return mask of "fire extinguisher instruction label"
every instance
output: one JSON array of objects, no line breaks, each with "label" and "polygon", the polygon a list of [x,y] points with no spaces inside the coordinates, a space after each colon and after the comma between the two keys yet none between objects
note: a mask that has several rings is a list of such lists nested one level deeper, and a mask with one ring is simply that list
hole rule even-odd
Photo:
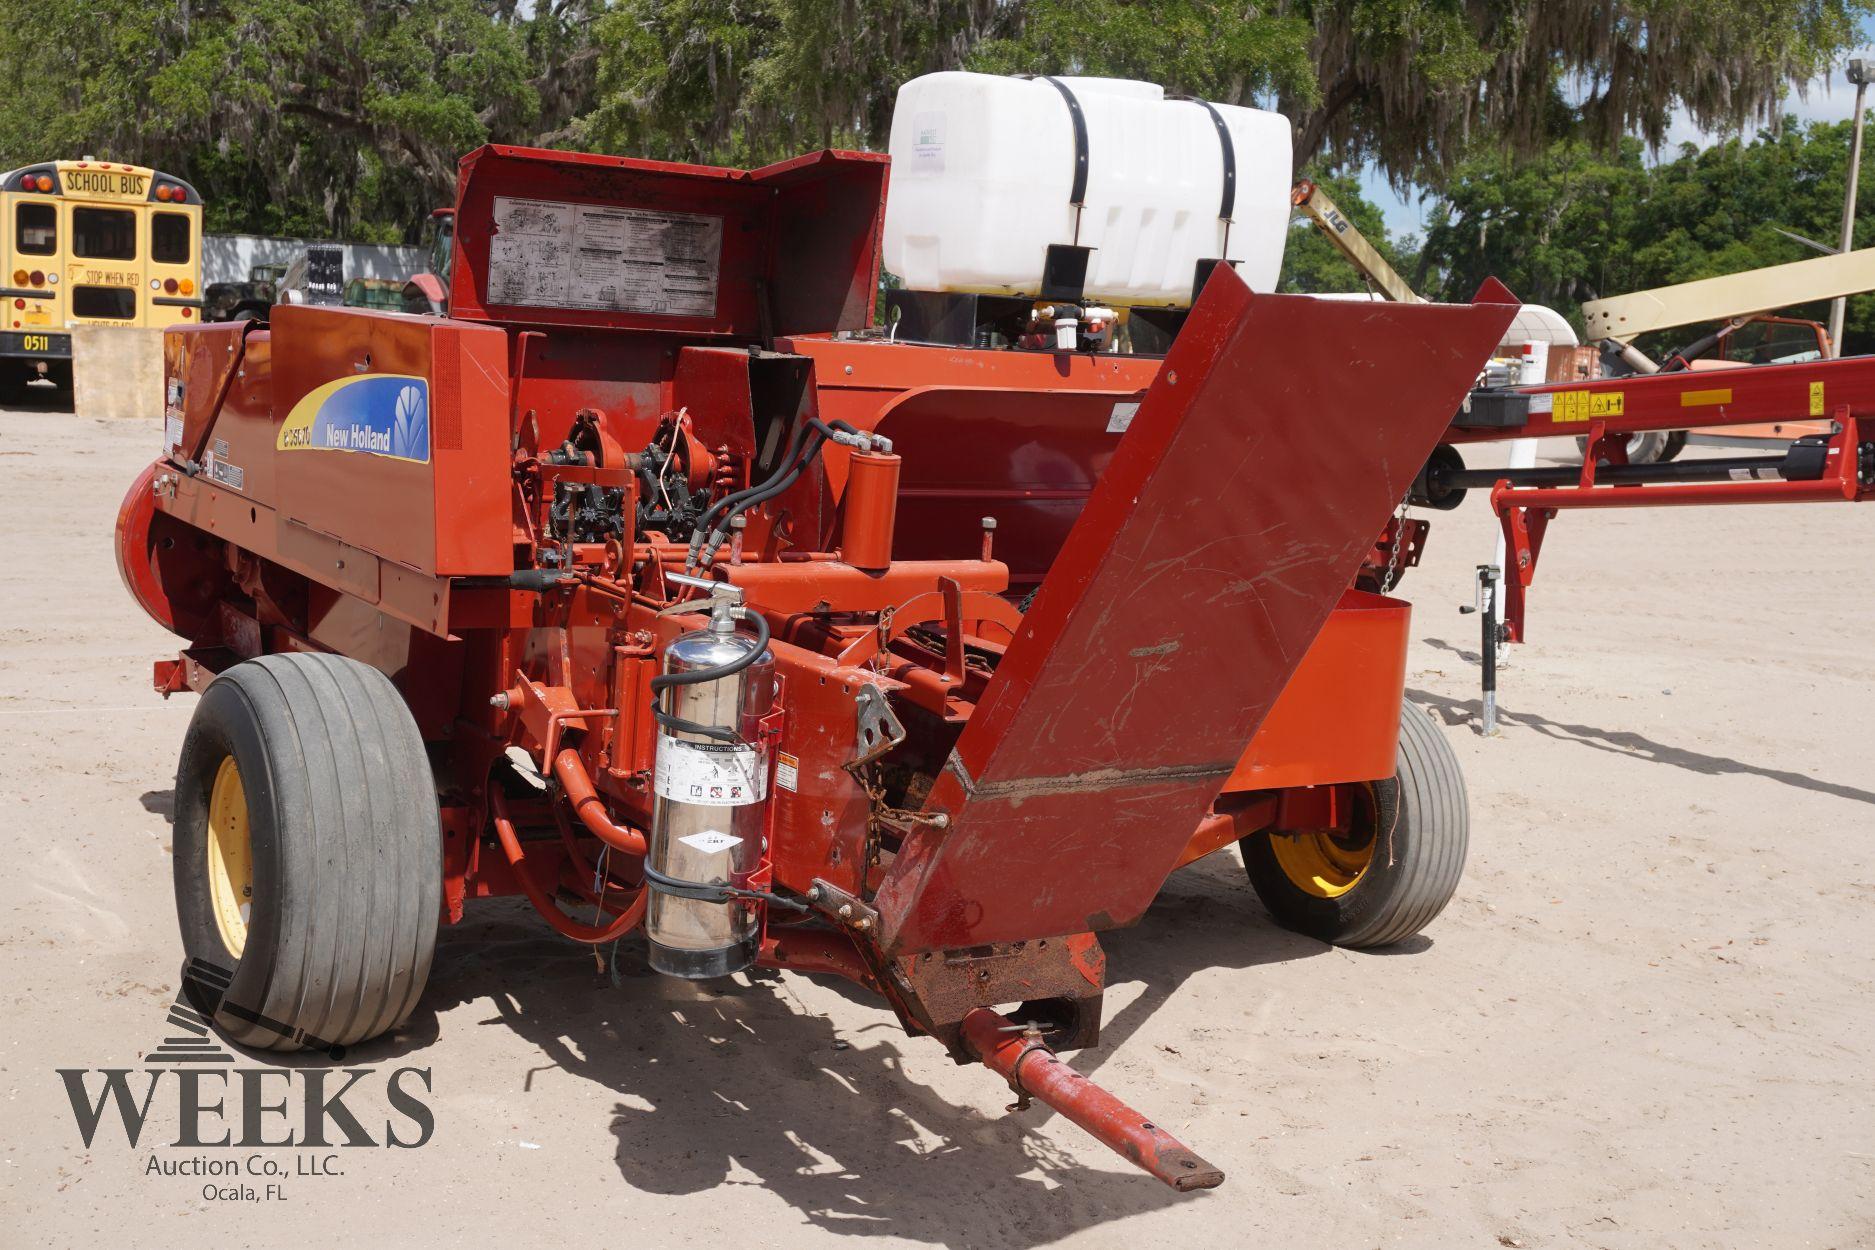
[{"label": "fire extinguisher instruction label", "polygon": [[690,804],[708,806],[741,806],[758,802],[766,798],[764,760],[760,748],[744,744],[693,743],[660,734],[656,751],[655,790],[660,797]]}]

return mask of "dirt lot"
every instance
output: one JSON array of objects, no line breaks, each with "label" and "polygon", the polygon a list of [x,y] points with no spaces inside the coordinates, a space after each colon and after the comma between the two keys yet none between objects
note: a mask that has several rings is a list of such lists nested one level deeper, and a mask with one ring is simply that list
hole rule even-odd
[{"label": "dirt lot", "polygon": [[[1471,865],[1456,901],[1422,939],[1387,955],[1343,953],[1273,928],[1228,852],[1177,874],[1143,925],[1111,936],[1105,1047],[1075,1061],[1228,1170],[1223,1190],[1174,1197],[1039,1108],[1015,1119],[996,1080],[898,1032],[885,1010],[833,986],[791,976],[696,990],[637,971],[617,987],[518,906],[489,905],[444,938],[428,993],[405,1031],[348,1062],[432,1069],[435,1136],[422,1149],[340,1149],[337,1176],[288,1177],[274,1200],[205,1199],[202,1177],[155,1174],[162,1162],[254,1152],[174,1148],[174,1103],[153,1109],[139,1149],[110,1116],[86,1149],[56,1068],[134,1067],[162,1038],[179,971],[170,897],[170,771],[193,700],[159,701],[149,690],[150,662],[175,646],[121,591],[109,543],[117,499],[159,440],[156,425],[0,413],[0,492],[8,557],[0,584],[0,788],[16,862],[0,883],[5,1110],[0,1129],[0,1242],[11,1245],[493,1244],[798,1245],[863,1235],[903,1245],[1847,1247],[1875,1241],[1875,664],[1866,635],[1875,604],[1868,554],[1874,515],[1834,506],[1566,516],[1554,529],[1536,596],[1532,641],[1504,673],[1505,733],[1490,741],[1474,733],[1476,618],[1456,613],[1491,537],[1481,504],[1437,520],[1429,562],[1404,588],[1417,605],[1410,695],[1442,718],[1466,768],[1474,814]],[[293,1167],[310,1152],[260,1151]]]}]

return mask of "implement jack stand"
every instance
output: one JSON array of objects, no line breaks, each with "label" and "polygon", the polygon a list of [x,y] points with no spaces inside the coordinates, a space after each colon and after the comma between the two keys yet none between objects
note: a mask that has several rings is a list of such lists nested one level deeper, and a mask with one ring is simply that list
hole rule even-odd
[{"label": "implement jack stand", "polygon": [[1497,736],[1497,667],[1498,649],[1507,637],[1507,631],[1496,615],[1502,571],[1497,565],[1485,564],[1477,566],[1475,603],[1460,607],[1461,613],[1479,613],[1481,623],[1481,687],[1482,693],[1481,734],[1488,737]]}]

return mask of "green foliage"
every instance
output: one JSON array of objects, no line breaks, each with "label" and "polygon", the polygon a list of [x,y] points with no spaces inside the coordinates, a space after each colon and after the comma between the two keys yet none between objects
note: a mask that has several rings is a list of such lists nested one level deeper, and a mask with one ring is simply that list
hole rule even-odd
[{"label": "green foliage", "polygon": [[883,146],[898,85],[923,73],[960,67],[965,52],[1019,18],[1021,5],[996,0],[618,0],[596,24],[594,35],[600,65],[597,105],[578,130],[582,141],[597,148],[665,158],[752,164],[781,158],[818,145]]},{"label": "green foliage", "polygon": [[546,68],[540,59],[590,23],[583,3],[536,4],[533,17],[521,18],[510,0],[33,0],[0,7],[0,74],[16,86],[0,109],[0,169],[35,160],[92,155],[154,166],[187,178],[204,193],[210,228],[387,240],[413,237],[429,208],[450,199],[458,155],[488,140],[533,141],[540,124],[565,127],[563,81],[591,69],[590,56]]},{"label": "green foliage", "polygon": [[[1599,154],[1578,140],[1559,143],[1533,161],[1494,154],[1461,164],[1431,215],[1415,278],[1424,294],[1463,299],[1486,276],[1497,276],[1527,301],[1551,305],[1580,325],[1579,306],[1585,300],[1802,259],[1818,253],[1778,231],[1779,227],[1832,246],[1838,235],[1852,125],[1847,122],[1801,126],[1789,118],[1777,129],[1699,149],[1684,144],[1671,159],[1649,166],[1638,140],[1624,140],[1612,154]],[[1851,299],[1845,326],[1845,351],[1875,350],[1875,295]],[[1857,238],[1861,247],[1875,245],[1875,192],[1864,178],[1859,196]],[[1815,306],[1802,313],[1824,319],[1827,309]]]},{"label": "green foliage", "polygon": [[1125,0],[1031,0],[1020,33],[983,43],[969,60],[968,68],[997,73],[1066,73],[1144,79],[1162,84],[1168,93],[1235,102],[1270,98],[1279,91],[1306,104],[1316,101],[1316,74],[1309,48],[1315,33],[1306,17],[1282,13],[1280,4],[1229,3],[1224,0],[1165,0],[1151,5]]},{"label": "green foliage", "polygon": [[1223,0],[619,0],[596,26],[600,97],[581,134],[589,144],[657,156],[761,161],[815,143],[885,144],[893,95],[901,82],[933,70],[1120,75],[1160,82],[1170,90],[1232,103],[1276,105],[1293,120],[1298,168],[1326,152],[1335,168],[1375,162],[1401,185],[1415,179],[1433,183],[1479,144],[1533,153],[1564,134],[1578,133],[1604,149],[1632,129],[1657,142],[1675,108],[1706,127],[1741,126],[1772,117],[1789,85],[1809,80],[1856,42],[1859,21],[1875,10],[1869,0]]},{"label": "green foliage", "polygon": [[1125,75],[1222,102],[1276,105],[1292,118],[1298,167],[1376,165],[1398,184],[1438,184],[1474,151],[1539,154],[1566,137],[1621,159],[1616,141],[1630,131],[1656,141],[1676,108],[1709,128],[1770,119],[1790,84],[1804,82],[1850,47],[1875,0],[1077,0],[83,0],[15,0],[0,7],[0,166],[83,153],[153,165],[197,183],[216,227],[374,238],[413,237],[427,209],[449,198],[457,157],[488,140],[750,164],[829,144],[883,147],[898,85],[919,74],[947,69]]}]

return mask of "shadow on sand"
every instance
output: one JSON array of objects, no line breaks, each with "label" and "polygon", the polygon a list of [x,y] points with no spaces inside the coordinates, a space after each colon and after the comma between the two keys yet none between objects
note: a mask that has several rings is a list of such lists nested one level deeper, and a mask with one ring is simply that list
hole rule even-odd
[{"label": "shadow on sand", "polygon": [[[590,1114],[609,1118],[620,1176],[635,1189],[665,1194],[701,1194],[723,1185],[758,1185],[776,1193],[819,1230],[849,1234],[887,1234],[937,1244],[1036,1244],[1191,1198],[1180,1196],[1116,1160],[1106,1168],[1097,1152],[1069,1159],[1058,1144],[1082,1131],[1037,1106],[1020,1117],[991,1115],[952,1102],[905,1073],[902,1056],[936,1044],[904,1035],[882,1004],[840,981],[825,981],[861,1008],[836,1022],[805,1007],[791,975],[763,972],[695,986],[651,973],[633,941],[619,947],[617,988],[587,949],[554,938],[522,902],[486,903],[441,938],[431,982],[419,1009],[396,1036],[354,1048],[345,1062],[370,1066],[424,1050],[439,1037],[438,1013],[464,1005],[489,1008],[477,1024],[510,1028],[540,1050],[543,1064],[521,1076],[522,1099],[537,1072],[558,1069],[595,1084]],[[1320,954],[1329,947],[1274,927],[1249,889],[1234,853],[1225,852],[1175,874],[1140,925],[1104,935],[1111,984],[1139,982],[1143,990],[1105,1023],[1100,1048],[1071,1056],[1075,1068],[1091,1076],[1201,968],[1241,969]],[[1002,1101],[997,1077],[972,1073]],[[1154,1111],[1151,1094],[1138,1094],[1141,1110]]]},{"label": "shadow on sand", "polygon": [[[1735,774],[1760,777],[1803,790],[1867,804],[1875,804],[1875,791],[1822,780],[1786,770],[1766,768],[1727,757],[1711,755],[1664,744],[1636,732],[1611,730],[1555,721],[1532,712],[1506,708],[1500,703],[1497,716],[1504,727],[1527,729],[1547,737],[1637,759],[1660,763],[1708,776]],[[1475,726],[1482,714],[1480,699],[1458,700],[1423,690],[1409,689],[1407,695],[1449,726]]]},{"label": "shadow on sand", "polygon": [[73,412],[73,392],[68,388],[58,388],[46,383],[36,381],[21,387],[0,386],[0,410],[23,412]]},{"label": "shadow on sand", "polygon": [[[820,1231],[859,1235],[883,1233],[938,1245],[1034,1245],[1206,1194],[1180,1196],[1094,1147],[1073,1159],[1059,1147],[1082,1132],[1038,1104],[1021,1116],[989,1114],[950,1101],[903,1071],[906,1053],[936,1054],[934,1042],[906,1036],[881,1002],[836,977],[820,981],[857,1006],[838,1023],[804,1004],[793,975],[759,970],[717,982],[685,984],[651,972],[636,936],[619,945],[615,969],[600,970],[591,948],[558,939],[520,899],[473,903],[466,921],[441,933],[430,983],[414,1014],[395,1034],[349,1049],[343,1066],[374,1066],[415,1058],[448,1071],[447,1054],[424,1055],[441,1039],[440,1014],[458,1007],[486,1008],[473,1026],[509,1028],[539,1050],[543,1062],[518,1077],[495,1073],[495,1084],[525,1100],[538,1073],[558,1070],[594,1083],[590,1114],[609,1118],[619,1176],[635,1190],[674,1195],[703,1194],[723,1185],[758,1185],[777,1194]],[[1198,970],[1241,969],[1324,954],[1331,947],[1276,927],[1248,887],[1236,852],[1225,850],[1175,873],[1138,926],[1102,934],[1111,986],[1138,984],[1138,994],[1104,1021],[1100,1046],[1068,1057],[1076,1070],[1093,1077]],[[289,1067],[334,1065],[324,1053],[247,1052],[256,1062]],[[1109,1088],[1152,1113],[1154,1099],[1119,1080]],[[143,794],[145,809],[173,818],[169,791]],[[1419,937],[1374,955],[1411,955],[1432,945]],[[1005,1092],[985,1069],[971,1074],[1001,1102]]]}]

